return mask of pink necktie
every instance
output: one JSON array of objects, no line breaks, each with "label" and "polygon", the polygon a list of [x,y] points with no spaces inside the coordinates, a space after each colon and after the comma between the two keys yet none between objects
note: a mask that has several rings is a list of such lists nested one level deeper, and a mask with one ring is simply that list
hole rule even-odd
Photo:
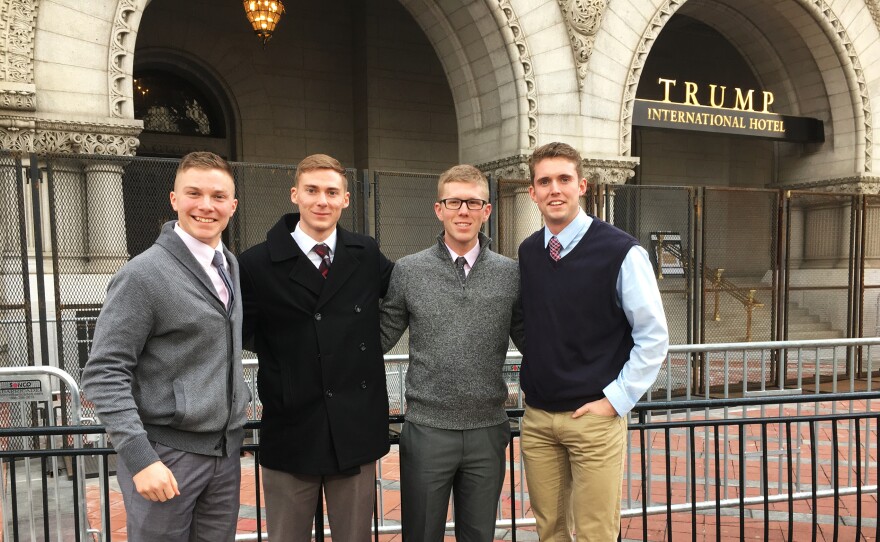
[{"label": "pink necktie", "polygon": [[559,261],[562,248],[561,244],[556,236],[552,236],[548,244],[548,249],[550,257],[555,261]]}]

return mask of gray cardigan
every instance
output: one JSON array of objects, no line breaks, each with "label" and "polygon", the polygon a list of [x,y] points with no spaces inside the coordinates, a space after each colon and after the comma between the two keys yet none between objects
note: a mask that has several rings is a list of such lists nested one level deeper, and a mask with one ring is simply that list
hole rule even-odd
[{"label": "gray cardigan", "polygon": [[165,224],[159,237],[153,246],[127,263],[111,280],[104,305],[97,322],[89,360],[83,372],[82,382],[87,399],[94,403],[101,422],[105,424],[115,449],[132,474],[159,460],[151,441],[179,450],[213,456],[236,453],[241,443],[250,393],[243,377],[241,361],[241,299],[238,264],[234,256],[224,249],[235,288],[233,312],[229,317],[210,279],[180,238],[173,230],[174,221]]},{"label": "gray cardigan", "polygon": [[380,314],[383,350],[387,351],[395,345],[408,325],[410,361],[406,378],[407,420],[426,426],[454,430],[463,430],[497,425],[508,420],[503,406],[509,392],[501,374],[511,335],[519,347],[523,331],[519,299],[519,272],[517,262],[489,250],[490,239],[480,233],[481,251],[466,280],[461,281],[441,233],[435,246],[398,260],[393,270],[388,294],[383,301]]}]

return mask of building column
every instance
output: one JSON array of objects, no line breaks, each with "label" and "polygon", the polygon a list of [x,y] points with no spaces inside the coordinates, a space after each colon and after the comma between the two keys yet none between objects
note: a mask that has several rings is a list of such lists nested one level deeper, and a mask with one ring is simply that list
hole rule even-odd
[{"label": "building column", "polygon": [[115,273],[129,258],[127,250],[125,214],[124,209],[122,179],[124,169],[120,163],[108,162],[89,163],[85,166],[88,218],[88,245],[89,271],[95,273]]},{"label": "building column", "polygon": [[[792,226],[799,226],[801,230],[800,239],[792,237],[791,259],[804,268],[847,268],[849,260],[852,196],[863,194],[880,194],[880,177],[861,175],[854,176],[783,185],[778,187],[796,190],[815,192],[817,197],[794,196],[795,201],[803,202],[792,206]],[[880,247],[870,241],[865,248],[866,262],[876,261],[880,256]],[[877,229],[870,219],[875,212],[869,211],[868,234]]]},{"label": "building column", "polygon": [[[616,186],[624,184],[635,176],[635,168],[640,164],[640,159],[636,157],[618,157],[613,159],[588,157],[583,160],[584,174],[589,183],[598,185],[597,196],[599,200],[597,204],[599,218],[610,223],[614,224],[614,190]],[[607,194],[607,207],[602,201]]]}]

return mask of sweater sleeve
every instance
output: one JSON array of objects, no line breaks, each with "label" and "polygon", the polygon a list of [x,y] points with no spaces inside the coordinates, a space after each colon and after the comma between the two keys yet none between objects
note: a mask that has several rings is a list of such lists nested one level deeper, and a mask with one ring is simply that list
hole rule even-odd
[{"label": "sweater sleeve", "polygon": [[101,422],[105,425],[115,449],[132,473],[136,473],[160,459],[148,439],[132,393],[132,383],[138,362],[138,356],[143,349],[153,329],[153,315],[150,295],[144,288],[144,277],[124,267],[111,281],[105,302],[97,321],[89,359],[84,369],[82,381],[86,396],[94,405]]},{"label": "sweater sleeve", "polygon": [[403,267],[399,263],[393,267],[387,293],[381,302],[380,313],[380,324],[382,348],[383,352],[387,352],[395,346],[409,325],[409,312],[406,302],[405,288],[406,289]]}]

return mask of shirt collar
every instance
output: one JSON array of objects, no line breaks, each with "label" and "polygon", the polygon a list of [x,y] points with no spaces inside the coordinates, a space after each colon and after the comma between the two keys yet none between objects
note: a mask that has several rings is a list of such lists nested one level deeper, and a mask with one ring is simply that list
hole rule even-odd
[{"label": "shirt collar", "polygon": [[[297,223],[294,230],[291,235],[304,254],[308,254],[319,242],[312,238],[301,229],[299,221]],[[335,228],[328,238],[323,241],[330,249],[330,255],[334,254],[337,240],[337,231]]]},{"label": "shirt collar", "polygon": [[[478,239],[478,241],[473,248],[463,255],[469,267],[472,269],[479,254],[481,249],[481,246]],[[460,256],[448,246],[450,245],[444,243],[453,261],[457,259]]]},{"label": "shirt collar", "polygon": [[[580,209],[576,217],[556,236],[564,251],[580,233],[586,231],[592,223],[592,218],[585,213],[583,209]],[[553,235],[545,225],[544,232],[544,245],[545,249]]]},{"label": "shirt collar", "polygon": [[175,223],[174,230],[184,243],[199,263],[204,267],[209,267],[213,264],[213,260],[215,251],[219,251],[223,257],[224,266],[227,263],[222,248],[222,242],[218,242],[217,247],[213,248],[192,236],[180,227],[179,223]]}]

